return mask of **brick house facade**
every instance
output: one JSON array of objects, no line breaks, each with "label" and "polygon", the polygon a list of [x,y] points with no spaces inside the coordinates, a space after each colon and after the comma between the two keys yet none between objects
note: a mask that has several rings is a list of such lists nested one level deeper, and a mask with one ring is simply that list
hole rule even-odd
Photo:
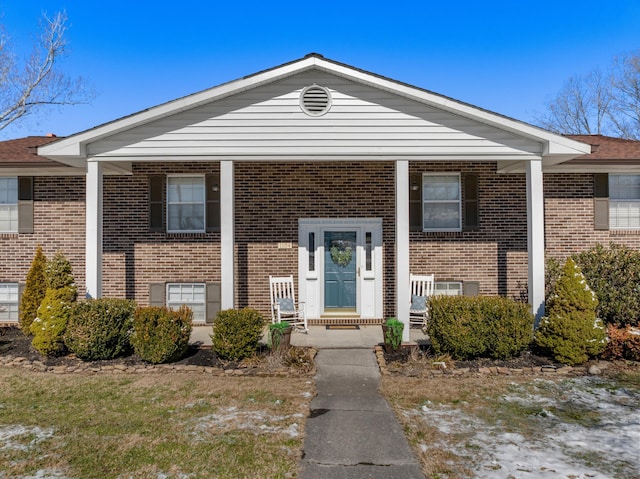
[{"label": "brick house facade", "polygon": [[[71,261],[80,290],[92,295],[133,298],[140,304],[169,303],[174,294],[200,293],[208,322],[219,308],[251,306],[269,316],[269,275],[293,275],[302,300],[319,297],[310,317],[314,321],[336,321],[326,305],[327,287],[322,276],[330,247],[321,240],[330,233],[355,231],[357,270],[357,305],[353,312],[363,322],[375,322],[392,315],[405,320],[408,308],[408,273],[433,273],[442,287],[466,294],[497,294],[528,299],[538,314],[544,289],[544,253],[561,258],[594,245],[613,241],[640,248],[640,228],[595,229],[594,192],[598,175],[621,172],[638,173],[640,154],[622,161],[602,157],[607,149],[603,138],[567,138],[311,54],[303,59],[124,118],[64,139],[32,138],[20,145],[30,152],[21,156],[0,143],[0,178],[33,178],[33,231],[0,233],[0,283],[23,283],[36,245],[40,242],[49,256],[61,248]],[[365,306],[365,290],[371,283],[381,302]],[[188,228],[174,226],[190,215],[201,220]],[[589,152],[596,139],[601,145],[599,156]],[[621,156],[617,142],[614,155]]]}]

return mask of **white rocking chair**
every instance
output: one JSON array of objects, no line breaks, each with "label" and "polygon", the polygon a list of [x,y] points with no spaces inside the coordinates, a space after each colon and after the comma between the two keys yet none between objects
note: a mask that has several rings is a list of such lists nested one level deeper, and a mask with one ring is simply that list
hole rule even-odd
[{"label": "white rocking chair", "polygon": [[304,333],[308,332],[308,327],[306,314],[303,302],[296,303],[295,296],[293,275],[286,277],[279,277],[269,276],[270,282],[270,291],[271,305],[272,323],[278,323],[285,321],[289,323],[296,329],[301,329]]},{"label": "white rocking chair", "polygon": [[411,292],[411,302],[409,314],[409,325],[419,325],[422,329],[426,328],[428,317],[428,303],[429,297],[433,295],[434,289],[434,275],[416,275],[410,274]]}]

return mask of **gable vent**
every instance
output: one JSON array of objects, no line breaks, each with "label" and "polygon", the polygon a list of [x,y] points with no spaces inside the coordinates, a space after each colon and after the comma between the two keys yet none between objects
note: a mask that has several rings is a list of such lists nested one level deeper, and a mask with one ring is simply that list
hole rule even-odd
[{"label": "gable vent", "polygon": [[311,116],[321,116],[328,112],[332,104],[331,97],[329,90],[323,87],[314,84],[305,88],[300,95],[300,105],[302,110],[307,114]]}]

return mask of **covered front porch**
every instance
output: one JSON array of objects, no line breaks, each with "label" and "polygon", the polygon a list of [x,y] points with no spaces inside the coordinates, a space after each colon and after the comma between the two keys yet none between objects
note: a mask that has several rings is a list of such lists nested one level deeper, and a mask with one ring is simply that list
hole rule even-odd
[{"label": "covered front porch", "polygon": [[[40,148],[40,155],[86,170],[86,295],[100,297],[106,284],[146,302],[150,283],[217,283],[220,289],[219,302],[221,309],[249,306],[269,312],[268,276],[294,274],[300,298],[309,304],[313,319],[348,313],[355,318],[377,320],[394,315],[408,325],[411,273],[428,274],[439,266],[438,277],[480,281],[480,293],[499,294],[512,249],[527,256],[519,259],[529,303],[537,317],[544,313],[544,211],[542,170],[590,151],[589,146],[430,92],[314,55],[119,119]],[[108,257],[125,263],[127,288],[120,287],[105,267],[105,250],[116,242],[113,216],[123,213],[106,204],[103,192],[106,174],[128,175],[109,183],[111,202],[118,193],[135,197],[131,211],[124,214],[138,222],[126,230],[131,244]],[[433,228],[425,223],[426,200],[413,197],[422,188],[411,179],[416,172],[423,179],[432,174],[446,175],[458,184],[458,198],[444,198],[445,210],[455,212],[456,224]],[[193,227],[169,228],[169,198],[170,180],[188,175],[191,188],[197,189],[202,212]],[[355,244],[355,268],[341,278],[321,266],[333,244],[347,241]],[[455,263],[427,261],[434,239],[443,244],[456,244]],[[493,221],[512,209],[511,200],[516,200],[520,217],[516,226]],[[152,257],[154,248],[177,258],[159,268]],[[481,258],[487,263],[486,271],[473,271],[473,261]],[[519,186],[513,191],[508,188],[513,174]],[[142,224],[148,217],[159,220],[149,227]],[[517,231],[516,242],[509,238],[510,227]],[[478,174],[475,170],[477,165],[490,165]],[[492,190],[497,182],[503,184],[499,193]]]}]

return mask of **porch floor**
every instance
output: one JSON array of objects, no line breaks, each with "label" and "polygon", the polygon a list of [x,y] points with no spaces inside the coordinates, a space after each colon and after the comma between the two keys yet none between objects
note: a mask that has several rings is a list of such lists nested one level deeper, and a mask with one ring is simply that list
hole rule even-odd
[{"label": "porch floor", "polygon": [[[309,333],[294,332],[291,337],[291,345],[298,346],[315,347],[319,349],[336,348],[372,348],[383,341],[381,325],[361,325],[359,330],[327,330],[324,325],[309,325]],[[193,326],[190,343],[203,347],[211,347],[212,326]],[[410,328],[410,343],[417,344],[423,344],[428,341],[428,337],[418,328]],[[266,338],[262,338],[265,343]]]}]

